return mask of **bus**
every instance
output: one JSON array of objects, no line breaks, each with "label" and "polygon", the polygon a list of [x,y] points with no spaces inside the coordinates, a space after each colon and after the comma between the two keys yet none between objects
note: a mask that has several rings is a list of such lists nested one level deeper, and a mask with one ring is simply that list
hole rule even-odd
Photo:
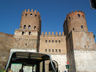
[{"label": "bus", "polygon": [[52,62],[51,56],[47,54],[39,53],[33,50],[34,51],[29,50],[11,49],[10,51],[10,55],[5,69],[6,71],[7,72],[8,72],[8,69],[11,69],[12,71],[13,72],[49,72],[48,69],[46,69],[46,68],[45,65],[46,67],[45,63],[46,61],[50,61],[52,70],[50,72],[56,72],[55,69],[55,68]]}]

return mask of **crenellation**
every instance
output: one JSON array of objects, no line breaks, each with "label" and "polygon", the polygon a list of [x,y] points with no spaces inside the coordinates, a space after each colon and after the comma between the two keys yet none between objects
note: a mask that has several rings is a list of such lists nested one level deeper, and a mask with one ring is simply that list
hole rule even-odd
[{"label": "crenellation", "polygon": [[41,36],[44,36],[44,32],[43,33],[42,31]]},{"label": "crenellation", "polygon": [[37,15],[40,16],[40,14],[41,13],[37,12]]},{"label": "crenellation", "polygon": [[29,9],[27,10],[25,9],[22,14],[22,16],[26,16],[27,14],[32,16],[33,15],[38,16],[39,18],[40,14],[37,10],[33,11],[33,9]]},{"label": "crenellation", "polygon": [[45,32],[45,36],[47,36],[47,32]]},{"label": "crenellation", "polygon": [[33,9],[31,9],[31,12],[33,12]]},{"label": "crenellation", "polygon": [[52,36],[54,36],[54,32],[52,32]]},{"label": "crenellation", "polygon": [[80,11],[74,11],[76,12],[69,13],[66,18],[66,21],[64,22],[64,26],[66,26],[64,29],[66,34],[67,31],[67,34],[71,32],[72,31],[83,31],[88,32],[88,30],[85,17],[84,14],[85,16],[84,12]]},{"label": "crenellation", "polygon": [[62,32],[62,36],[64,36],[64,32]]},{"label": "crenellation", "polygon": [[59,36],[61,36],[61,32],[59,32]]},{"label": "crenellation", "polygon": [[29,8],[27,12],[30,12],[30,10]]},{"label": "crenellation", "polygon": [[58,32],[56,32],[56,36],[58,36]]},{"label": "crenellation", "polygon": [[24,12],[26,13],[27,12],[26,8]]},{"label": "crenellation", "polygon": [[36,14],[36,10],[35,9],[34,14]]},{"label": "crenellation", "polygon": [[46,31],[44,35],[44,32],[43,33],[42,31],[41,36],[65,36],[63,31],[62,34],[60,31],[58,35],[58,32],[49,32],[47,33]]},{"label": "crenellation", "polygon": [[48,34],[49,35],[51,35],[50,31]]}]

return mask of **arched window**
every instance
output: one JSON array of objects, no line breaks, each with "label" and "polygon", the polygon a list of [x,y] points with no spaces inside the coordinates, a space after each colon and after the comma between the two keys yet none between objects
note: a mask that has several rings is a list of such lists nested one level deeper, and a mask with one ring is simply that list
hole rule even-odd
[{"label": "arched window", "polygon": [[55,40],[52,40],[52,44],[54,41]]},{"label": "arched window", "polygon": [[57,49],[54,50],[57,52]]},{"label": "arched window", "polygon": [[47,49],[45,49],[45,52],[47,52]]},{"label": "arched window", "polygon": [[28,28],[29,30],[31,27],[31,25],[29,25]]},{"label": "arched window", "polygon": [[59,39],[59,44],[61,42]]},{"label": "arched window", "polygon": [[34,31],[36,28],[36,26],[34,26]]},{"label": "arched window", "polygon": [[25,43],[25,46],[27,46],[27,43]]},{"label": "arched window", "polygon": [[50,52],[51,52],[50,48],[49,51]]},{"label": "arched window", "polygon": [[54,41],[57,43],[57,40]]},{"label": "arched window", "polygon": [[24,25],[24,29],[26,29],[26,25]]},{"label": "arched window", "polygon": [[76,14],[78,15],[79,18],[80,16],[80,14]]},{"label": "arched window", "polygon": [[61,49],[59,49],[59,52],[61,52]]},{"label": "arched window", "polygon": [[83,28],[83,25],[81,25],[81,28]]},{"label": "arched window", "polygon": [[74,27],[73,30],[74,32]]},{"label": "arched window", "polygon": [[69,21],[71,19],[69,16]]},{"label": "arched window", "polygon": [[47,40],[44,41],[47,43]]},{"label": "arched window", "polygon": [[24,35],[24,31],[23,30],[22,35]]},{"label": "arched window", "polygon": [[32,16],[32,13],[29,15]]},{"label": "arched window", "polygon": [[52,52],[54,52],[54,49],[52,49]]},{"label": "arched window", "polygon": [[29,35],[31,35],[31,32],[29,32]]},{"label": "arched window", "polygon": [[49,71],[52,72],[53,72],[52,63],[54,67],[56,71],[57,72],[58,72],[58,64],[54,59],[51,64],[51,61],[49,64]]},{"label": "arched window", "polygon": [[27,16],[27,14],[24,15]]},{"label": "arched window", "polygon": [[35,16],[37,16],[36,13]]}]

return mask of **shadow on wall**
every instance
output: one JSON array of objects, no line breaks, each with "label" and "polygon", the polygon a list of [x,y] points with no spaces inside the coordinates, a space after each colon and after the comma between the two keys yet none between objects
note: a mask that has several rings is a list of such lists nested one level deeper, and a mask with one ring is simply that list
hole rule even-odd
[{"label": "shadow on wall", "polygon": [[69,62],[69,72],[76,72],[75,61],[74,52],[73,43],[72,36],[72,32],[68,35],[67,40],[67,59]]}]

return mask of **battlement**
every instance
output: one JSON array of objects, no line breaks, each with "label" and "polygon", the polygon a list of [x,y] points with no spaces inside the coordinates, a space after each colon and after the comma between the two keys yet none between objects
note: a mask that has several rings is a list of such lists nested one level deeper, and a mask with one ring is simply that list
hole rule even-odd
[{"label": "battlement", "polygon": [[64,36],[64,32],[60,33],[62,32],[57,33],[59,32],[44,32],[46,33],[42,32],[41,35],[42,36]]},{"label": "battlement", "polygon": [[37,10],[33,11],[33,9],[29,9],[27,10],[25,9],[22,14],[23,16],[27,16],[28,14],[32,16],[32,15],[39,16],[40,16],[40,14]]},{"label": "battlement", "polygon": [[73,11],[67,15],[67,18],[78,15],[78,16],[82,15],[81,16],[85,17],[85,16],[84,12],[83,12],[79,10],[80,11],[77,11],[73,12]]}]

